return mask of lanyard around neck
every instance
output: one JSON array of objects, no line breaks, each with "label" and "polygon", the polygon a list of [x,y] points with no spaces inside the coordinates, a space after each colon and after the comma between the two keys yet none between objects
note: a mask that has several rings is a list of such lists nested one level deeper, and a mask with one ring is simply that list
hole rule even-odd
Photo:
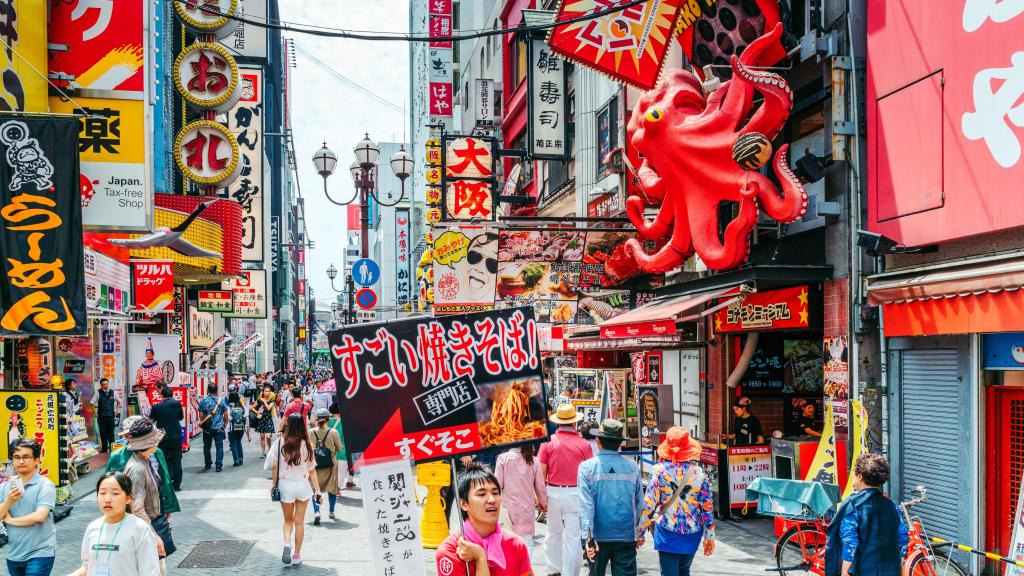
[{"label": "lanyard around neck", "polygon": [[[127,512],[120,522],[119,521],[113,537],[107,550],[108,554],[107,559],[108,564],[113,551],[113,547],[115,544],[120,531],[126,517],[127,517]],[[101,525],[97,539],[97,545],[101,545],[103,532],[107,523],[105,520]],[[100,551],[96,549],[96,557],[98,561]]]}]

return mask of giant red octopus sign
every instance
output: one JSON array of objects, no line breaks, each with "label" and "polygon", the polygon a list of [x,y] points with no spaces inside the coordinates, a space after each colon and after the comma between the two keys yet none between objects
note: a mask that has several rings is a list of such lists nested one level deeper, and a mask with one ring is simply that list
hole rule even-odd
[{"label": "giant red octopus sign", "polygon": [[[644,217],[645,199],[630,196],[627,205],[627,214],[643,240],[669,240],[657,253],[647,253],[636,238],[626,244],[641,269],[650,273],[668,272],[682,265],[695,252],[711,270],[733,269],[748,260],[751,234],[761,209],[783,224],[800,218],[807,209],[807,193],[787,164],[788,145],[780,146],[771,163],[781,185],[781,191],[767,176],[757,171],[771,156],[771,142],[786,122],[794,99],[786,81],[775,73],[754,71],[747,67],[765,66],[783,31],[781,24],[752,43],[739,58],[732,56],[733,79],[723,83],[719,89],[707,95],[695,74],[681,69],[667,71],[657,86],[640,98],[628,123],[629,139],[644,159],[637,176],[647,197],[661,200],[661,209],[652,223]],[[722,240],[719,234],[719,204],[726,201],[738,203],[738,214],[725,227]],[[763,103],[751,114],[755,92],[763,94]]]}]

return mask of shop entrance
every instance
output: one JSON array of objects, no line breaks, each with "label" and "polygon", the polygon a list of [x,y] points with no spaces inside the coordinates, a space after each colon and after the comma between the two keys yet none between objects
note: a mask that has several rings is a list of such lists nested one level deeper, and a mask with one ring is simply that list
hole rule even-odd
[{"label": "shop entrance", "polygon": [[988,539],[987,549],[1005,556],[1008,551],[1024,467],[1024,386],[990,386],[988,390],[987,407],[988,439],[989,447],[986,468],[989,472],[987,490],[988,509],[986,514]]}]

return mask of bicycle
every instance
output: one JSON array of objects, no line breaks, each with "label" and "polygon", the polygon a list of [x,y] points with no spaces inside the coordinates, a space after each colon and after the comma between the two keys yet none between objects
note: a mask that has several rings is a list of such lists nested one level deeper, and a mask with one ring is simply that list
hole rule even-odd
[{"label": "bicycle", "polygon": [[[966,569],[950,557],[950,553],[942,549],[948,547],[951,543],[932,544],[928,541],[920,518],[910,516],[910,509],[926,500],[927,489],[919,485],[914,491],[918,497],[899,504],[900,511],[908,530],[909,539],[906,556],[902,562],[902,576],[970,576]],[[801,522],[785,531],[775,545],[776,568],[767,570],[777,572],[782,576],[789,574],[824,576],[826,532],[828,524],[826,517],[820,516],[816,520]]]}]

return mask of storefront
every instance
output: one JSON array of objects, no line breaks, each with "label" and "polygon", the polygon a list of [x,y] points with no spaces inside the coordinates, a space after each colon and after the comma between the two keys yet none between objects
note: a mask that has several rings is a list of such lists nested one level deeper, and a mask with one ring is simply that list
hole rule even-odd
[{"label": "storefront", "polygon": [[1019,374],[1024,358],[1024,321],[1018,312],[1024,307],[1024,261],[1018,254],[1010,253],[895,270],[868,278],[869,303],[881,306],[882,325],[888,352],[886,357],[891,410],[889,414],[889,455],[893,465],[893,493],[905,495],[921,484],[929,489],[929,500],[916,509],[932,534],[948,539],[984,543],[985,550],[1007,554],[1013,515],[1024,470],[1024,460],[1014,456],[1024,449],[1024,437],[1020,429],[1021,408],[1024,404],[1024,381]]}]

